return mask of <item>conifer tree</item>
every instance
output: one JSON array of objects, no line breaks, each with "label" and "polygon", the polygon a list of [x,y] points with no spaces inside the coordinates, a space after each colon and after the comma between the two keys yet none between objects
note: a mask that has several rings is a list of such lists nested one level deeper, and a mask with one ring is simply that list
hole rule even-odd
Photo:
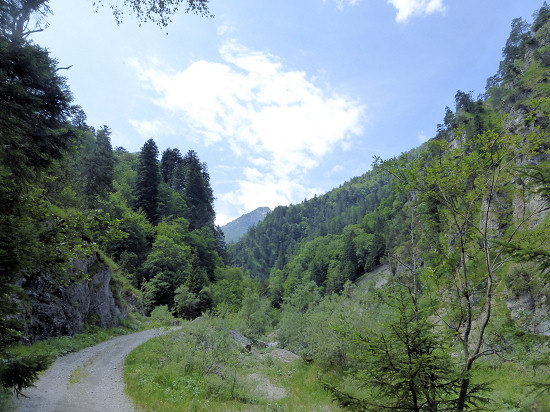
[{"label": "conifer tree", "polygon": [[145,213],[149,221],[154,224],[158,222],[158,192],[160,181],[160,177],[158,161],[158,149],[156,144],[153,139],[149,139],[142,148],[140,154],[135,192],[136,194],[136,208],[141,208]]},{"label": "conifer tree", "polygon": [[[65,241],[62,222],[47,211],[44,200],[34,194],[33,187],[39,176],[54,160],[62,157],[74,139],[74,132],[67,126],[70,109],[71,95],[63,79],[57,75],[55,61],[50,58],[47,51],[25,40],[23,30],[26,25],[25,15],[17,10],[13,3],[2,2],[0,9],[0,148],[0,241],[0,384],[5,388],[13,388],[18,394],[23,389],[32,385],[39,371],[46,368],[49,360],[42,356],[31,356],[19,357],[10,352],[9,346],[20,338],[21,323],[15,316],[22,307],[13,300],[15,296],[21,297],[22,291],[14,282],[36,276],[41,270],[48,271],[53,275],[59,273],[63,262],[68,261],[69,249]],[[57,254],[53,256],[42,246],[46,241],[55,244]]]},{"label": "conifer tree", "polygon": [[91,151],[85,158],[85,193],[92,203],[96,197],[106,198],[109,192],[113,191],[113,177],[115,162],[114,156],[110,140],[111,131],[106,125],[96,133],[95,144]]},{"label": "conifer tree", "polygon": [[175,180],[175,189],[181,192],[186,203],[190,210],[189,214],[190,230],[200,229],[205,226],[209,227],[213,229],[215,214],[213,206],[214,199],[212,190],[210,186],[210,179],[207,168],[205,163],[201,163],[195,151],[191,150],[184,157],[177,170]]},{"label": "conifer tree", "polygon": [[182,161],[182,157],[180,152],[178,148],[173,149],[169,148],[164,151],[162,155],[160,167],[163,180],[165,183],[174,188],[174,178],[179,165]]}]

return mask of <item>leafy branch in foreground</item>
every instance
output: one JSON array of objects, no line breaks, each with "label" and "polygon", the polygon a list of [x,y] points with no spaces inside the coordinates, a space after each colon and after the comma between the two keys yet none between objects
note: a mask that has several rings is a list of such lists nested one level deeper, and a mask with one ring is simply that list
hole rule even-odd
[{"label": "leafy branch in foreground", "polygon": [[137,18],[140,23],[151,21],[162,27],[166,27],[171,21],[172,16],[176,14],[180,8],[185,7],[184,12],[206,17],[212,17],[208,7],[209,0],[123,0],[121,4],[112,0],[98,0],[93,2],[94,6],[98,7],[108,3],[118,24],[122,22],[125,10],[130,10]]},{"label": "leafy branch in foreground", "polygon": [[52,362],[52,357],[42,354],[30,355],[22,357],[15,357],[11,356],[6,358],[2,357],[0,368],[0,382],[5,390],[13,389],[18,397],[22,394],[23,389],[33,386],[33,383],[37,380],[39,372],[48,368]]}]

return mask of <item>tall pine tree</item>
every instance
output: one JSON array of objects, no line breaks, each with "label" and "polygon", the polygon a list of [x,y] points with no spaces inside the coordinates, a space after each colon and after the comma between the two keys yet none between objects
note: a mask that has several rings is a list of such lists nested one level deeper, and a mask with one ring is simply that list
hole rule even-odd
[{"label": "tall pine tree", "polygon": [[189,214],[190,230],[199,229],[206,226],[214,230],[214,224],[215,214],[213,206],[214,199],[213,192],[210,185],[210,179],[206,163],[201,163],[196,152],[190,149],[178,166],[174,179],[174,188],[181,193],[189,209]]},{"label": "tall pine tree", "polygon": [[95,144],[91,150],[85,158],[85,193],[93,206],[96,197],[106,198],[109,192],[113,191],[113,177],[115,161],[110,139],[111,131],[106,125],[96,133]]},{"label": "tall pine tree", "polygon": [[136,199],[136,208],[142,208],[150,222],[154,224],[158,222],[158,193],[160,181],[160,175],[158,161],[158,149],[156,144],[153,139],[149,139],[142,148],[140,154],[135,191]]},{"label": "tall pine tree", "polygon": [[176,173],[178,167],[182,161],[182,156],[178,148],[173,149],[169,148],[163,152],[160,165],[163,181],[171,187],[174,187],[174,176]]}]

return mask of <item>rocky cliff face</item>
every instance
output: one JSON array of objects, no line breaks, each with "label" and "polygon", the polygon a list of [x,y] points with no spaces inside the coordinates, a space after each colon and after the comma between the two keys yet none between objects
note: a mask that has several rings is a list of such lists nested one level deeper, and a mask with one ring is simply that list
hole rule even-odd
[{"label": "rocky cliff face", "polygon": [[23,314],[25,325],[23,329],[24,340],[29,343],[56,336],[71,335],[81,332],[86,322],[105,328],[118,326],[121,319],[126,318],[128,314],[125,305],[119,297],[121,294],[120,285],[116,285],[112,278],[112,273],[106,264],[101,261],[99,255],[95,254],[86,260],[78,260],[73,262],[74,272],[84,274],[85,279],[77,282],[71,282],[66,285],[55,284],[45,276],[37,277],[31,280],[22,281],[20,285],[27,293],[29,299],[23,304],[25,308]]}]

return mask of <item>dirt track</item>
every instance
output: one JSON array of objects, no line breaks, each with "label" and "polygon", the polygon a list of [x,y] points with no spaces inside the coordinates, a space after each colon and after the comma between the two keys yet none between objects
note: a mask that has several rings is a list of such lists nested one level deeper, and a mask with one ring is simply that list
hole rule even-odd
[{"label": "dirt track", "polygon": [[136,410],[125,393],[123,378],[123,365],[125,357],[135,348],[153,337],[166,333],[166,330],[150,330],[114,338],[90,348],[58,358],[47,372],[40,378],[35,387],[27,389],[24,393],[28,398],[14,399],[11,410],[21,412],[115,412],[131,412]]}]

